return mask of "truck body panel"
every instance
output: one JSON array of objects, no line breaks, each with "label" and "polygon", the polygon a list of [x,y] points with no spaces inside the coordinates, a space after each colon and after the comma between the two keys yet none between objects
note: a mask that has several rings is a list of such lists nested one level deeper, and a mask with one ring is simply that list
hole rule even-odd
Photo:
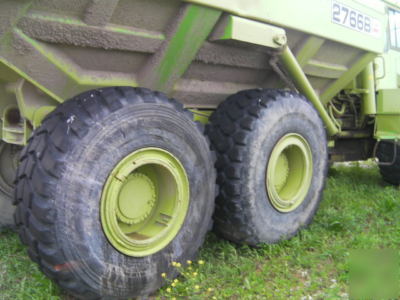
[{"label": "truck body panel", "polygon": [[[303,33],[322,37],[343,44],[369,51],[379,53],[383,52],[385,45],[385,36],[384,27],[386,16],[383,4],[379,1],[375,7],[363,5],[362,1],[333,1],[307,0],[306,2],[297,0],[284,0],[278,1],[258,0],[254,1],[238,0],[224,0],[220,1],[206,0],[184,0],[186,1],[212,7],[240,16],[258,21],[272,24]],[[332,20],[332,7],[334,3],[344,4],[348,7],[367,14],[378,21],[382,25],[376,35],[366,35],[355,30],[349,31],[347,27],[342,26],[338,27]]]},{"label": "truck body panel", "polygon": [[[334,0],[282,1],[262,0],[253,1],[169,0],[130,0],[18,1],[5,0],[0,2],[0,13],[5,16],[0,23],[0,105],[2,120],[2,137],[7,143],[24,144],[31,130],[38,126],[45,115],[61,102],[82,92],[109,86],[139,86],[161,91],[179,100],[188,108],[212,110],[228,96],[240,90],[256,88],[294,88],[306,94],[316,107],[325,123],[332,138],[356,136],[354,131],[366,129],[376,115],[383,114],[381,102],[394,101],[393,97],[376,97],[375,91],[398,89],[399,53],[390,46],[390,34],[389,9],[396,9],[395,4],[382,1]],[[348,126],[349,121],[336,111],[339,94],[358,98],[360,108],[355,117],[354,126]],[[293,53],[295,60],[281,62],[286,47]],[[369,137],[381,138],[378,124],[382,118],[376,118],[375,128]],[[395,130],[391,126],[389,137],[393,139],[400,136],[400,125],[395,125]],[[22,118],[14,123],[10,117],[17,110]],[[365,75],[368,68],[374,70]],[[393,111],[395,118],[400,115]]]}]

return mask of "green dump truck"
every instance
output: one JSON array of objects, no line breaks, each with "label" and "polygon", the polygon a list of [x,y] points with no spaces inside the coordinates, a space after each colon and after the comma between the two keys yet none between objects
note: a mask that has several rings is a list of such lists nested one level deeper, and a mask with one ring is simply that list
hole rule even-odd
[{"label": "green dump truck", "polygon": [[400,8],[395,1],[363,0],[58,0],[0,0],[0,116],[1,120],[0,173],[0,221],[4,226],[14,222],[30,256],[47,276],[73,295],[86,299],[130,298],[154,293],[165,281],[159,274],[165,273],[171,278],[178,275],[171,262],[183,263],[194,258],[212,226],[222,236],[234,242],[252,245],[277,242],[291,237],[310,222],[320,202],[329,162],[377,159],[384,181],[400,185]]}]

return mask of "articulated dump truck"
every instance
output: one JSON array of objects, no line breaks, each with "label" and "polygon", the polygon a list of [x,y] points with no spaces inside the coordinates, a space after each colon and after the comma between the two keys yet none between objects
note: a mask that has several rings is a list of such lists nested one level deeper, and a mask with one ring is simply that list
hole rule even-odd
[{"label": "articulated dump truck", "polygon": [[164,283],[163,272],[171,279],[178,275],[171,262],[184,263],[194,258],[210,228],[232,242],[254,245],[277,242],[291,237],[311,222],[322,196],[329,162],[376,159],[384,180],[395,185],[400,184],[400,10],[395,1],[365,0],[86,0],[0,0],[0,115],[1,119],[0,220],[3,225],[14,224],[31,257],[45,274],[72,295],[85,299],[124,299],[154,294]]}]

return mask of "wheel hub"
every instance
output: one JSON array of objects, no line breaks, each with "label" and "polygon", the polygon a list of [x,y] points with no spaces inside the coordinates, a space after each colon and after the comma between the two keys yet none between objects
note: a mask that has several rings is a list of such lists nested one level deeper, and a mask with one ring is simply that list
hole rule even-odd
[{"label": "wheel hub", "polygon": [[287,181],[287,179],[289,175],[289,162],[287,156],[283,153],[282,152],[278,159],[277,164],[277,169],[278,167],[281,171],[276,173],[275,183],[275,188],[277,191],[281,191]]},{"label": "wheel hub", "polygon": [[104,186],[101,201],[101,221],[104,232],[108,240],[117,250],[126,255],[134,257],[141,257],[153,254],[163,249],[175,238],[184,222],[189,205],[190,196],[189,189],[189,182],[184,168],[177,158],[167,151],[156,148],[143,148],[132,153],[119,162],[111,173]]},{"label": "wheel hub", "polygon": [[116,212],[118,219],[126,224],[137,224],[145,220],[151,213],[155,203],[156,199],[155,185],[149,177],[140,173],[134,173],[129,176],[120,191],[118,198],[118,204],[116,210]]},{"label": "wheel hub", "polygon": [[302,136],[292,133],[286,135],[280,139],[273,149],[267,166],[266,177],[266,187],[270,202],[274,208],[280,212],[286,213],[291,212],[301,205],[306,197],[311,184],[313,172],[312,152],[308,142]]}]

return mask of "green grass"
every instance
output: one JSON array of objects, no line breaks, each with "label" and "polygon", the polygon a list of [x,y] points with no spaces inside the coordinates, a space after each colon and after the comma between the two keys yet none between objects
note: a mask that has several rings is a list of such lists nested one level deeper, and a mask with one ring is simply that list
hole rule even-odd
[{"label": "green grass", "polygon": [[[330,172],[323,202],[311,226],[289,241],[274,245],[266,245],[256,249],[230,243],[210,234],[199,256],[206,263],[199,265],[196,261],[192,265],[192,270],[184,270],[186,276],[181,276],[178,283],[168,286],[161,290],[157,298],[162,298],[217,299],[346,299],[348,295],[348,264],[349,252],[353,249],[383,249],[387,248],[398,249],[400,242],[400,190],[383,182],[376,168],[363,168],[356,165],[349,167],[334,167]],[[0,234],[0,299],[63,299],[58,288],[46,279],[30,261],[14,233],[5,232]]]}]

